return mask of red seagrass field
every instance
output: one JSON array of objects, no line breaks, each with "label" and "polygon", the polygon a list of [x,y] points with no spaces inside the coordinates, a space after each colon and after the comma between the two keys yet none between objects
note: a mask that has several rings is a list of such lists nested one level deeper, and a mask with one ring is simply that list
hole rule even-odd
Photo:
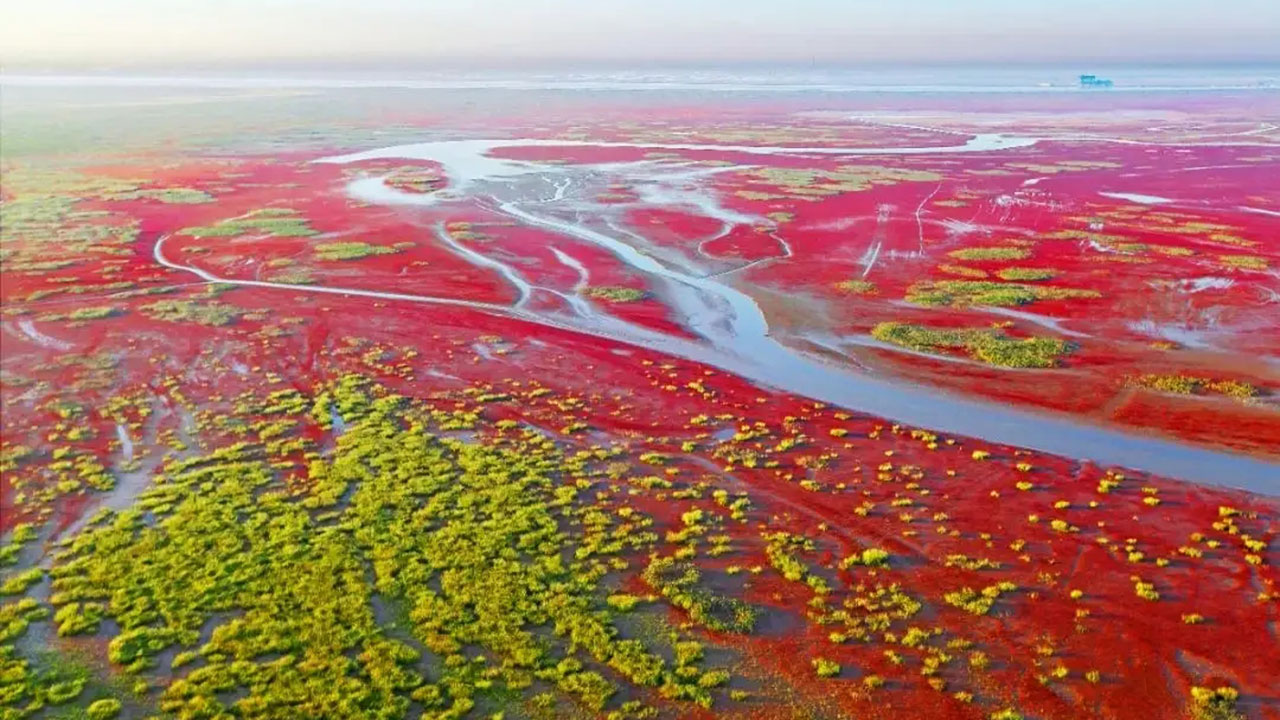
[{"label": "red seagrass field", "polygon": [[451,90],[7,87],[3,108],[0,525],[0,717],[505,718],[1280,718],[1280,550],[1280,96],[1273,92],[1141,93],[741,93]]}]

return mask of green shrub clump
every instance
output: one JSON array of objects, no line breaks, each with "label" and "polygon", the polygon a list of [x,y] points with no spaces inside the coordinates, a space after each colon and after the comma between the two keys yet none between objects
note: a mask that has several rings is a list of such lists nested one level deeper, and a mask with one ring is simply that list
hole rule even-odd
[{"label": "green shrub clump", "polygon": [[112,698],[103,698],[95,701],[88,706],[86,710],[86,717],[90,720],[111,720],[117,717],[122,709],[122,705],[119,700]]},{"label": "green shrub clump", "polygon": [[754,628],[758,612],[755,608],[739,600],[718,595],[698,586],[701,575],[699,570],[690,563],[677,561],[670,557],[657,557],[651,561],[644,574],[646,581],[677,606],[687,611],[693,621],[711,630],[743,634],[751,632]]},{"label": "green shrub clump", "polygon": [[925,326],[891,322],[877,324],[872,330],[872,336],[879,340],[922,352],[937,353],[947,350],[961,350],[974,359],[994,366],[1018,368],[1048,368],[1057,366],[1063,357],[1072,351],[1073,346],[1065,341],[1052,338],[1011,338],[994,329],[938,329]]},{"label": "green shrub clump", "polygon": [[812,660],[812,665],[817,675],[824,678],[838,675],[841,671],[841,666],[836,662],[822,658],[817,658]]},{"label": "green shrub clump", "polygon": [[983,588],[980,592],[968,587],[952,592],[945,593],[944,599],[948,604],[975,615],[984,615],[988,613],[1001,595],[1017,590],[1017,586],[1012,583],[1005,581]]},{"label": "green shrub clump", "polygon": [[950,257],[964,261],[1011,260],[1021,260],[1030,256],[1030,252],[1024,248],[1005,246],[997,246],[993,247],[976,247],[960,249],[948,253]]},{"label": "green shrub clump", "polygon": [[836,289],[844,293],[862,295],[872,295],[877,293],[877,288],[875,284],[870,281],[855,279],[842,281],[835,284]]},{"label": "green shrub clump", "polygon": [[192,227],[181,230],[182,234],[198,238],[217,237],[231,237],[250,234],[278,237],[305,237],[317,234],[301,216],[294,210],[282,208],[267,208],[249,212],[240,216],[223,220],[213,225]]},{"label": "green shrub clump", "polygon": [[917,283],[907,289],[906,301],[921,305],[938,306],[967,306],[972,305],[1011,306],[1024,305],[1040,300],[1095,298],[1102,296],[1097,291],[1072,288],[1067,288],[972,280],[942,280]]},{"label": "green shrub clump", "polygon": [[1131,385],[1171,394],[1192,395],[1215,394],[1240,400],[1248,400],[1263,394],[1258,388],[1249,383],[1233,380],[1220,380],[1183,374],[1145,374],[1129,380]]},{"label": "green shrub clump", "polygon": [[1236,704],[1239,698],[1239,693],[1236,689],[1229,686],[1214,688],[1196,686],[1191,689],[1191,699],[1190,714],[1193,720],[1244,720],[1245,716],[1236,709]]},{"label": "green shrub clump", "polygon": [[[430,428],[472,428],[475,414],[410,402],[356,376],[346,376],[312,398],[291,388],[245,402],[290,434],[316,408],[335,408],[346,425],[331,451],[305,460],[305,483],[282,476],[267,443],[240,442],[202,455],[167,461],[161,480],[142,493],[134,509],[101,513],[61,549],[52,571],[52,603],[66,635],[109,625],[108,660],[126,673],[146,672],[168,651],[181,672],[161,682],[155,704],[160,712],[182,717],[247,716],[361,718],[404,717],[415,704],[425,717],[468,717],[495,696],[505,702],[550,689],[590,711],[602,711],[624,684],[654,688],[662,698],[708,707],[729,676],[722,670],[701,671],[701,647],[684,646],[674,668],[643,639],[621,638],[614,618],[639,600],[611,591],[602,580],[631,554],[652,551],[658,535],[640,530],[653,522],[634,509],[624,516],[598,508],[579,483],[608,465],[590,454],[568,455],[532,428],[468,441],[434,433]],[[700,625],[726,632],[746,632],[754,619],[753,608],[697,587],[698,569],[670,561],[652,565],[647,576]],[[82,683],[48,694],[75,698]],[[649,717],[630,700],[626,717]],[[377,607],[390,608],[394,620],[380,617]],[[588,666],[612,670],[608,678]]]},{"label": "green shrub clump", "polygon": [[193,188],[175,187],[177,188],[156,188],[110,193],[104,196],[107,200],[117,201],[138,200],[154,200],[167,204],[202,204],[215,202],[215,198],[207,193]]},{"label": "green shrub clump", "polygon": [[623,303],[640,301],[649,296],[644,290],[619,286],[595,286],[587,289],[584,293],[589,297],[613,303]]},{"label": "green shrub clump", "polygon": [[315,245],[314,251],[317,258],[324,261],[335,261],[359,259],[377,255],[393,254],[399,251],[395,247],[378,245],[362,242],[335,242]]},{"label": "green shrub clump", "polygon": [[1012,268],[1005,268],[997,271],[996,275],[1003,280],[1018,281],[1035,281],[1051,279],[1056,276],[1055,271],[1044,268],[1014,267]]},{"label": "green shrub clump", "polygon": [[163,300],[140,307],[143,312],[154,319],[172,322],[191,322],[208,326],[223,326],[235,322],[244,312],[238,308],[228,304],[216,301]]},{"label": "green shrub clump", "polygon": [[864,549],[860,553],[846,557],[839,562],[840,569],[847,569],[855,565],[862,565],[868,567],[888,567],[888,562],[891,556],[888,552],[882,549],[873,547]]}]

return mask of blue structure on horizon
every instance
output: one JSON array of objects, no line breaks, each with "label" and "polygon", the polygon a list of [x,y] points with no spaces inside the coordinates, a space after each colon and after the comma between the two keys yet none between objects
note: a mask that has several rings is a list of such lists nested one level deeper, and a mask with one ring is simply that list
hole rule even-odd
[{"label": "blue structure on horizon", "polygon": [[1081,88],[1108,88],[1113,86],[1113,81],[1109,79],[1099,77],[1093,74],[1083,74],[1079,76],[1080,84]]}]

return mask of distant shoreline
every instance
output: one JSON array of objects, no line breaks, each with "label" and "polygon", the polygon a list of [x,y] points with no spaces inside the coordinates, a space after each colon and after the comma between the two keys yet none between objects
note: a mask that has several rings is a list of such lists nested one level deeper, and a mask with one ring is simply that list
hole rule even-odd
[{"label": "distant shoreline", "polygon": [[892,85],[816,83],[704,82],[670,81],[471,79],[443,80],[424,80],[389,78],[369,79],[318,78],[278,76],[206,76],[13,75],[0,73],[0,86],[13,87],[56,88],[81,87],[237,89],[305,89],[328,90],[356,89],[549,91],[606,92],[660,91],[669,92],[862,94],[869,93],[1084,93],[1093,95],[1119,93],[1280,91],[1280,83],[1188,85],[1119,85],[1108,88],[1082,88],[1078,84],[1008,85]]}]

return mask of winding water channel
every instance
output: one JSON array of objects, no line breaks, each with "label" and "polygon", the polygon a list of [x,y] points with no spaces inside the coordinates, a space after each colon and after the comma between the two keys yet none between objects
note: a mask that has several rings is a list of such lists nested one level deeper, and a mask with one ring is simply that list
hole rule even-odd
[{"label": "winding water channel", "polygon": [[[783,343],[771,333],[767,318],[756,301],[720,274],[705,271],[706,259],[651,246],[637,232],[620,230],[622,209],[593,199],[611,182],[625,181],[648,207],[674,208],[720,221],[721,236],[737,225],[768,223],[723,207],[714,192],[699,182],[709,174],[742,167],[710,168],[672,159],[603,164],[553,164],[496,157],[494,150],[524,147],[594,147],[752,155],[903,155],[995,152],[1034,145],[1036,138],[987,133],[953,146],[853,148],[707,145],[679,143],[632,143],[526,139],[441,141],[397,146],[321,159],[317,162],[345,164],[380,158],[438,162],[448,177],[448,187],[432,193],[408,193],[389,186],[381,176],[353,180],[346,189],[353,198],[370,203],[401,206],[475,203],[526,226],[539,228],[565,240],[551,248],[559,261],[575,269],[580,279],[571,290],[536,286],[515,266],[455,241],[438,224],[437,237],[469,262],[498,272],[516,288],[520,299],[514,306],[341,288],[285,286],[296,291],[330,292],[459,305],[604,337],[712,365],[767,386],[915,426],[1208,484],[1235,487],[1268,494],[1280,493],[1280,464],[1083,422],[1062,414],[1028,411],[861,373]],[[646,278],[698,339],[669,335],[624,321],[580,301],[576,294],[586,281],[587,269],[571,255],[575,242],[603,249]],[[549,292],[564,299],[563,309],[533,311],[527,301],[534,292]],[[208,280],[233,282],[190,268]],[[171,267],[182,267],[164,260],[157,243],[156,258]],[[238,281],[246,285],[275,286],[271,283]]]}]

